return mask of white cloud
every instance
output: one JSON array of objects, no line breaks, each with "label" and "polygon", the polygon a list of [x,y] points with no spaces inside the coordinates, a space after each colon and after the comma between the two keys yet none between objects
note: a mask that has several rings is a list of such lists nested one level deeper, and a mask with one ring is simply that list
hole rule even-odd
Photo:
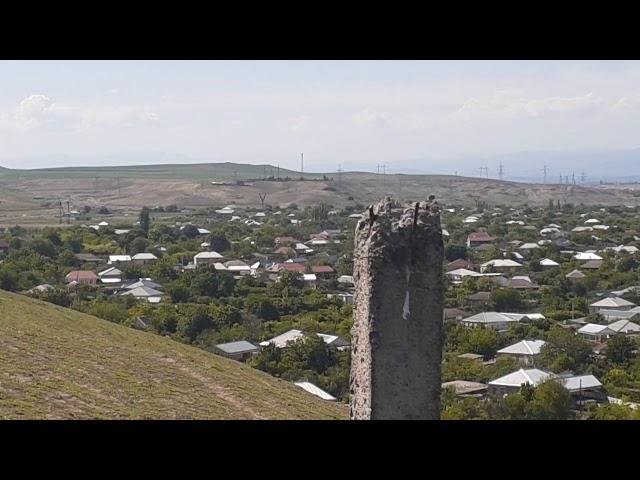
[{"label": "white cloud", "polygon": [[449,118],[466,120],[483,118],[492,119],[512,119],[520,117],[538,117],[563,114],[592,112],[608,105],[602,98],[596,96],[591,92],[581,95],[570,97],[561,97],[557,96],[537,98],[527,98],[523,92],[517,89],[507,89],[498,91],[487,97],[471,98],[465,101],[460,108],[451,114]]},{"label": "white cloud", "polygon": [[310,121],[310,117],[303,115],[292,117],[288,119],[288,125],[290,130],[294,132],[298,132],[299,133],[304,131],[308,128]]},{"label": "white cloud", "polygon": [[353,122],[357,125],[366,126],[379,126],[388,125],[389,121],[388,114],[371,109],[367,108],[353,115],[352,118]]},{"label": "white cloud", "polygon": [[159,118],[158,114],[147,107],[131,105],[95,104],[69,104],[53,102],[50,98],[42,94],[32,94],[21,101],[17,107],[0,110],[0,130],[19,133],[36,130],[59,131],[79,131],[91,129],[97,127],[130,126],[138,124],[150,124],[158,122]]}]

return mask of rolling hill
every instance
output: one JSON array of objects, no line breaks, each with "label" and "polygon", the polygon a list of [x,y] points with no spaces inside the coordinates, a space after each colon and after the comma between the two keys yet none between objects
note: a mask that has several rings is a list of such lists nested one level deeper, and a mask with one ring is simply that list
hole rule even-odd
[{"label": "rolling hill", "polygon": [[0,291],[0,419],[347,419],[348,406],[321,400],[289,383],[239,363],[154,334],[138,331],[74,311],[18,295]]},{"label": "rolling hill", "polygon": [[[387,194],[409,202],[434,194],[442,204],[472,206],[481,201],[491,205],[546,205],[549,200],[576,204],[605,205],[640,205],[640,190],[637,185],[569,185],[521,183],[491,179],[445,175],[376,174],[364,172],[304,173],[305,181],[299,181],[301,173],[281,168],[280,177],[291,177],[291,181],[264,180],[268,176],[277,175],[277,167],[266,165],[252,165],[229,163],[176,164],[94,167],[72,167],[31,170],[7,170],[0,172],[0,226],[56,224],[59,200],[77,210],[85,206],[96,209],[103,205],[125,216],[137,215],[142,206],[219,207],[230,204],[256,208],[261,206],[260,197],[266,195],[265,203],[278,209],[294,203],[300,206],[315,205],[323,202],[338,208],[375,202]],[[237,185],[234,180],[245,180],[245,185]]]}]

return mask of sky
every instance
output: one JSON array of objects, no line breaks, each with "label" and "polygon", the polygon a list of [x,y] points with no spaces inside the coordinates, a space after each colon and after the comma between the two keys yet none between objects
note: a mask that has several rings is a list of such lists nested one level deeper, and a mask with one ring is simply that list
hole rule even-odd
[{"label": "sky", "polygon": [[334,171],[338,168],[376,171],[376,164],[385,163],[390,173],[417,165],[434,173],[453,173],[455,166],[450,159],[474,158],[534,151],[560,151],[619,150],[640,148],[640,61],[179,61],[0,61],[0,165],[12,168],[33,168],[70,165],[165,163],[170,162],[214,162],[269,163],[296,169],[303,151],[306,171]]}]

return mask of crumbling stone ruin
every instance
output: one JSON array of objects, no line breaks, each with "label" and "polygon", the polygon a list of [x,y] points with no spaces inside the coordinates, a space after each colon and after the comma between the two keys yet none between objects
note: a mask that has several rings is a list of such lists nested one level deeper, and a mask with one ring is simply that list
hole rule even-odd
[{"label": "crumbling stone ruin", "polygon": [[428,202],[419,202],[403,207],[389,197],[369,207],[356,227],[354,258],[354,278],[356,285],[354,300],[354,322],[352,330],[352,357],[350,387],[350,419],[439,419],[440,409],[441,365],[443,337],[443,297],[442,264],[444,252],[440,222],[439,208],[432,195]]}]

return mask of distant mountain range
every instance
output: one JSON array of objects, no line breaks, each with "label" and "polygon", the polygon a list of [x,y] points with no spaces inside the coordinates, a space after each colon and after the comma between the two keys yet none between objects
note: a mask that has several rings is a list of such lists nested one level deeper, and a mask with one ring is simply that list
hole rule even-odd
[{"label": "distant mountain range", "polygon": [[499,178],[499,166],[503,165],[503,176],[504,180],[523,181],[541,183],[544,177],[544,166],[547,165],[547,183],[558,183],[560,175],[565,179],[568,175],[570,183],[575,175],[576,182],[580,182],[583,172],[587,183],[597,183],[601,180],[606,181],[638,181],[640,177],[640,149],[627,150],[557,151],[521,152],[489,156],[468,156],[444,159],[431,159],[427,158],[393,162],[388,162],[388,173],[437,174],[456,174],[467,176],[480,176],[480,167],[487,167],[489,178]]},{"label": "distant mountain range", "polygon": [[[571,182],[574,176],[577,183],[582,183],[583,173],[587,184],[596,184],[601,181],[614,182],[633,182],[640,181],[640,148],[625,150],[543,151],[521,152],[488,156],[462,156],[454,158],[438,159],[428,157],[405,160],[387,160],[386,165],[386,173],[458,175],[472,177],[480,176],[480,167],[488,167],[488,178],[499,179],[499,165],[503,166],[503,179],[507,180],[536,183],[542,183],[544,175],[543,170],[547,165],[547,183],[558,183],[560,175]],[[0,159],[0,165],[12,168],[35,168],[117,166],[211,163],[226,162],[222,157],[199,158],[160,152],[144,152],[96,156],[79,156],[57,155],[34,157]],[[377,166],[360,162],[342,162],[342,171],[359,171],[378,172]],[[333,168],[321,173],[336,174]],[[487,172],[481,172],[484,177]]]}]

